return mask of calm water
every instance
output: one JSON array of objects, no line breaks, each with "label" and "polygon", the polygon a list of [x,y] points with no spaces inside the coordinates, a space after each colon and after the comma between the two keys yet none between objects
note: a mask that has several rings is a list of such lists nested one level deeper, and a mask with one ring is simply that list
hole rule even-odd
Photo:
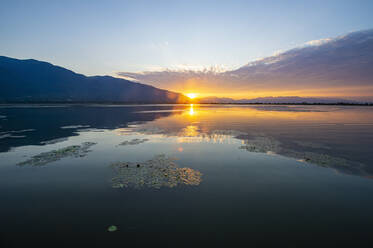
[{"label": "calm water", "polygon": [[[38,242],[53,244],[101,246],[164,246],[229,246],[235,243],[255,247],[265,245],[294,247],[331,245],[352,243],[356,248],[372,240],[373,225],[373,107],[305,106],[248,106],[186,105],[84,106],[0,106],[0,244],[19,246]],[[109,226],[115,226],[117,230],[109,233]]]}]

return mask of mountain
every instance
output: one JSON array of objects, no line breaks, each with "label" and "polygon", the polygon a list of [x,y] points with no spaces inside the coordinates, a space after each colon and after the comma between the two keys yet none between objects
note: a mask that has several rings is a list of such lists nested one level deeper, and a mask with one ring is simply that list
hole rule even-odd
[{"label": "mountain", "polygon": [[290,96],[294,95],[303,96],[349,98],[373,100],[373,29],[350,33],[334,38],[330,38],[307,42],[302,46],[268,57],[251,62],[235,70],[219,72],[213,70],[193,71],[166,71],[134,73],[121,72],[117,75],[128,77],[145,82],[150,82],[157,87],[164,87],[171,90],[176,89],[184,91],[189,88],[198,87],[201,93],[219,96],[224,95],[235,95],[239,92],[239,97],[251,98],[259,95],[266,96]]},{"label": "mountain", "polygon": [[288,104],[286,103],[295,104],[299,104],[303,103],[312,104],[333,104],[338,103],[353,104],[357,104],[361,102],[351,100],[335,98],[316,98],[304,97],[290,96],[288,97],[262,97],[250,99],[241,99],[237,100],[230,98],[207,97],[203,98],[196,99],[195,102],[202,103],[241,103],[254,103],[277,104]]},{"label": "mountain", "polygon": [[76,102],[114,102],[137,103],[171,103],[188,102],[188,98],[181,94],[159,89],[152,86],[134,82],[128,80],[106,76],[96,76],[88,77],[49,63],[31,59],[27,60],[22,60],[0,56],[0,102],[12,102],[16,101],[23,102],[57,102],[61,101]]}]

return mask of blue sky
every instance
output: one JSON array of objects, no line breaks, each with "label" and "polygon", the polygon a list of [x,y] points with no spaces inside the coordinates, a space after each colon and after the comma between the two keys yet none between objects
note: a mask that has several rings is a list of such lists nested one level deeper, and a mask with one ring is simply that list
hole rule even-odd
[{"label": "blue sky", "polygon": [[229,69],[236,68],[257,58],[268,56],[279,50],[285,50],[303,44],[308,41],[337,36],[353,31],[373,28],[373,1],[344,0],[334,1],[282,1],[176,1],[96,1],[92,0],[82,1],[33,1],[1,0],[0,15],[0,55],[21,58],[32,58],[51,62],[84,74],[93,75],[114,74],[118,71],[129,71],[160,70],[165,68],[178,69],[186,68],[197,69],[204,67],[217,66]]}]

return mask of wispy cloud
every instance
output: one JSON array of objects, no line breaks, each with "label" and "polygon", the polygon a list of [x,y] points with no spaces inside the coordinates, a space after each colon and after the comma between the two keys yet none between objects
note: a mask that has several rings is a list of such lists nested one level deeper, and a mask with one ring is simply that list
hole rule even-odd
[{"label": "wispy cloud", "polygon": [[306,45],[315,46],[319,46],[332,41],[334,40],[330,38],[323,38],[325,39],[314,40],[307,42],[306,41]]}]

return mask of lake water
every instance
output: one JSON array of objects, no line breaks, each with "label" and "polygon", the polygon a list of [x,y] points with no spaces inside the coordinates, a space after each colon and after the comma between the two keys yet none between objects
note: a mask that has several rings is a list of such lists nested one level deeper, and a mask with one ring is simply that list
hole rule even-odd
[{"label": "lake water", "polygon": [[0,242],[4,247],[19,246],[34,243],[63,244],[69,247],[77,245],[106,247],[113,246],[196,246],[200,245],[229,247],[238,244],[255,247],[268,245],[292,247],[333,245],[350,243],[357,247],[372,240],[373,230],[373,108],[356,106],[210,105],[148,105],[128,106],[92,105],[86,106],[56,105],[30,106],[26,105],[4,106],[0,106]]}]

